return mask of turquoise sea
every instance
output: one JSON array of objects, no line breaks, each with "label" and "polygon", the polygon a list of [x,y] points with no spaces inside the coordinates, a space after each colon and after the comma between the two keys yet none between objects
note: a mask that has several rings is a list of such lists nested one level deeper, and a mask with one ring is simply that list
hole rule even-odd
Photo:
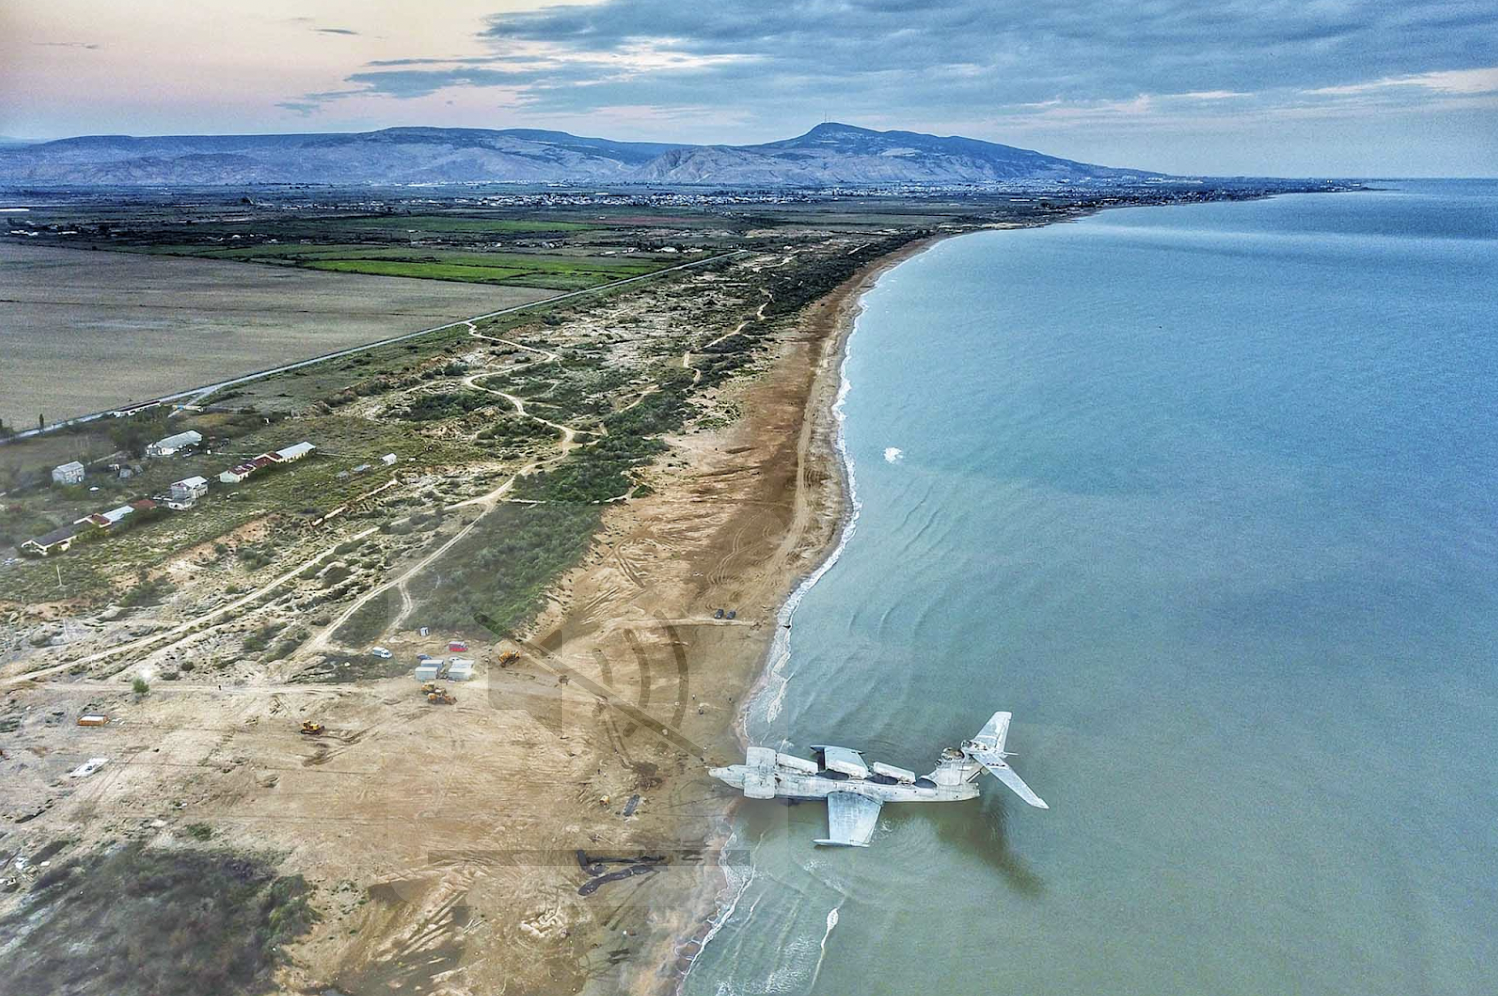
[{"label": "turquoise sea", "polygon": [[1053,808],[1032,811],[989,778],[981,801],[943,806],[887,806],[871,848],[818,850],[824,806],[745,803],[736,818],[740,896],[686,982],[686,993],[973,993],[1270,996],[1277,994],[1490,994],[1498,991],[1498,182],[1391,182],[1384,191],[1110,211],[1072,224],[952,238],[887,273],[866,297],[845,368],[844,430],[860,511],[839,559],[798,603],[783,662],[745,720],[752,740],[803,752],[809,743],[836,742],[919,772],[999,709],[1013,710],[1012,763]]}]

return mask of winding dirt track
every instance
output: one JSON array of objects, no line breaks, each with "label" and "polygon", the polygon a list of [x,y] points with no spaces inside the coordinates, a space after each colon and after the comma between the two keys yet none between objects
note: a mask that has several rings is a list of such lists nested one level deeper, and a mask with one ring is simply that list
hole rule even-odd
[{"label": "winding dirt track", "polygon": [[[477,507],[480,512],[459,531],[401,573],[358,597],[325,627],[318,631],[303,648],[310,652],[322,651],[330,645],[334,633],[372,600],[394,589],[401,599],[401,607],[390,625],[396,628],[409,617],[415,606],[409,591],[409,582],[471,533],[487,514],[499,505],[518,480],[564,458],[578,445],[577,436],[584,433],[594,435],[600,434],[545,419],[525,410],[525,399],[479,384],[478,380],[495,374],[495,370],[486,370],[464,378],[463,383],[469,388],[498,396],[509,402],[520,416],[543,424],[560,432],[562,437],[555,455],[527,464],[496,488],[482,495],[447,506],[446,511]],[[540,355],[546,363],[559,363],[560,353],[481,333],[472,320],[464,321],[473,337],[503,344]]]},{"label": "winding dirt track", "polygon": [[[302,562],[298,567],[279,576],[271,581],[223,606],[157,633],[108,648],[81,658],[1,680],[0,687],[5,687],[99,661],[132,651],[150,649],[154,652],[170,649],[190,637],[200,636],[212,631],[227,621],[224,617],[256,601],[300,575],[329,556],[343,543],[364,538],[377,531],[377,527],[371,527],[350,537],[340,539],[321,553]],[[180,638],[161,646],[155,645],[174,636]],[[217,625],[203,626],[217,619]]]},{"label": "winding dirt track", "polygon": [[[548,298],[509,307],[421,330],[323,354],[303,360],[257,371],[212,384],[196,387],[134,404],[138,406],[145,404],[182,402],[191,405],[218,391],[281,373],[306,367],[466,325],[473,329],[473,323],[612,289],[710,263],[742,254],[749,250],[732,250],[727,252],[618,280],[600,286],[571,291]],[[110,415],[112,411],[101,411],[60,421],[46,426],[17,433],[7,439],[21,439],[52,431],[65,426],[87,423]],[[531,349],[516,343],[509,343],[523,349]]]},{"label": "winding dirt track", "polygon": [[[764,317],[764,311],[771,299],[768,291],[765,291],[766,300],[760,304],[753,319],[746,319],[741,322],[730,331],[718,336],[704,345],[698,352],[703,352],[741,333],[744,328],[752,321],[762,321]],[[685,369],[694,369],[693,385],[701,381],[701,371],[692,366],[692,352],[689,348],[683,353],[681,365]]]}]

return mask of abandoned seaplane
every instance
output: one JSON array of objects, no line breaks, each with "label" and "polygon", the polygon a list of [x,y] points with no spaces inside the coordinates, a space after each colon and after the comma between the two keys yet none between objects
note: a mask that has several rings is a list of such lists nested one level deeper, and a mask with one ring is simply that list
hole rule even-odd
[{"label": "abandoned seaplane", "polygon": [[819,845],[868,846],[884,802],[945,802],[969,800],[981,794],[976,782],[985,768],[1034,808],[1049,808],[1006,762],[1004,747],[1011,718],[1010,712],[996,712],[979,733],[956,748],[944,748],[935,769],[923,778],[911,771],[877,762],[866,766],[859,750],[829,745],[813,745],[817,760],[801,758],[764,747],[750,747],[744,764],[709,769],[711,776],[741,791],[750,799],[826,800],[828,808],[828,837],[814,841]]}]

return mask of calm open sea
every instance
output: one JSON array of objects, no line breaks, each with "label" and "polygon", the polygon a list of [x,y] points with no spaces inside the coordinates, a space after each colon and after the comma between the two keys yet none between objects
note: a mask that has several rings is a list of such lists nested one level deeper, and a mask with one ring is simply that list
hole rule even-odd
[{"label": "calm open sea", "polygon": [[919,772],[1000,708],[1014,711],[1013,764],[1053,808],[1031,811],[989,778],[981,801],[943,806],[887,806],[870,849],[816,849],[826,818],[821,804],[746,803],[738,832],[753,878],[687,981],[688,993],[1241,994],[1492,994],[1498,987],[1498,183],[1410,181],[1388,191],[1109,212],[1078,223],[954,238],[889,272],[867,296],[848,359],[845,435],[861,510],[841,558],[798,605],[782,675],[752,706],[748,724],[755,743],[842,743]]}]

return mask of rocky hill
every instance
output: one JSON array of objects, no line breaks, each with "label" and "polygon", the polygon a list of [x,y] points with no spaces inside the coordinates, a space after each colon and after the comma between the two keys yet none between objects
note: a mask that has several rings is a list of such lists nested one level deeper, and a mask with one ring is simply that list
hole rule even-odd
[{"label": "rocky hill", "polygon": [[893,183],[984,183],[1030,179],[1145,178],[1156,174],[1084,164],[1010,146],[959,137],[941,137],[905,131],[883,132],[828,122],[796,138],[762,145],[685,147],[664,153],[635,171],[638,179],[659,182],[747,185],[863,185]]},{"label": "rocky hill", "polygon": [[164,137],[90,136],[0,149],[0,185],[223,184],[286,183],[402,183],[478,181],[683,184],[735,186],[811,186],[904,183],[985,183],[1010,180],[1071,180],[1148,177],[1156,174],[1084,164],[995,143],[898,131],[882,132],[829,122],[795,138],[767,144],[740,146],[694,146],[614,141],[532,129],[397,128],[350,134],[168,136]]}]

